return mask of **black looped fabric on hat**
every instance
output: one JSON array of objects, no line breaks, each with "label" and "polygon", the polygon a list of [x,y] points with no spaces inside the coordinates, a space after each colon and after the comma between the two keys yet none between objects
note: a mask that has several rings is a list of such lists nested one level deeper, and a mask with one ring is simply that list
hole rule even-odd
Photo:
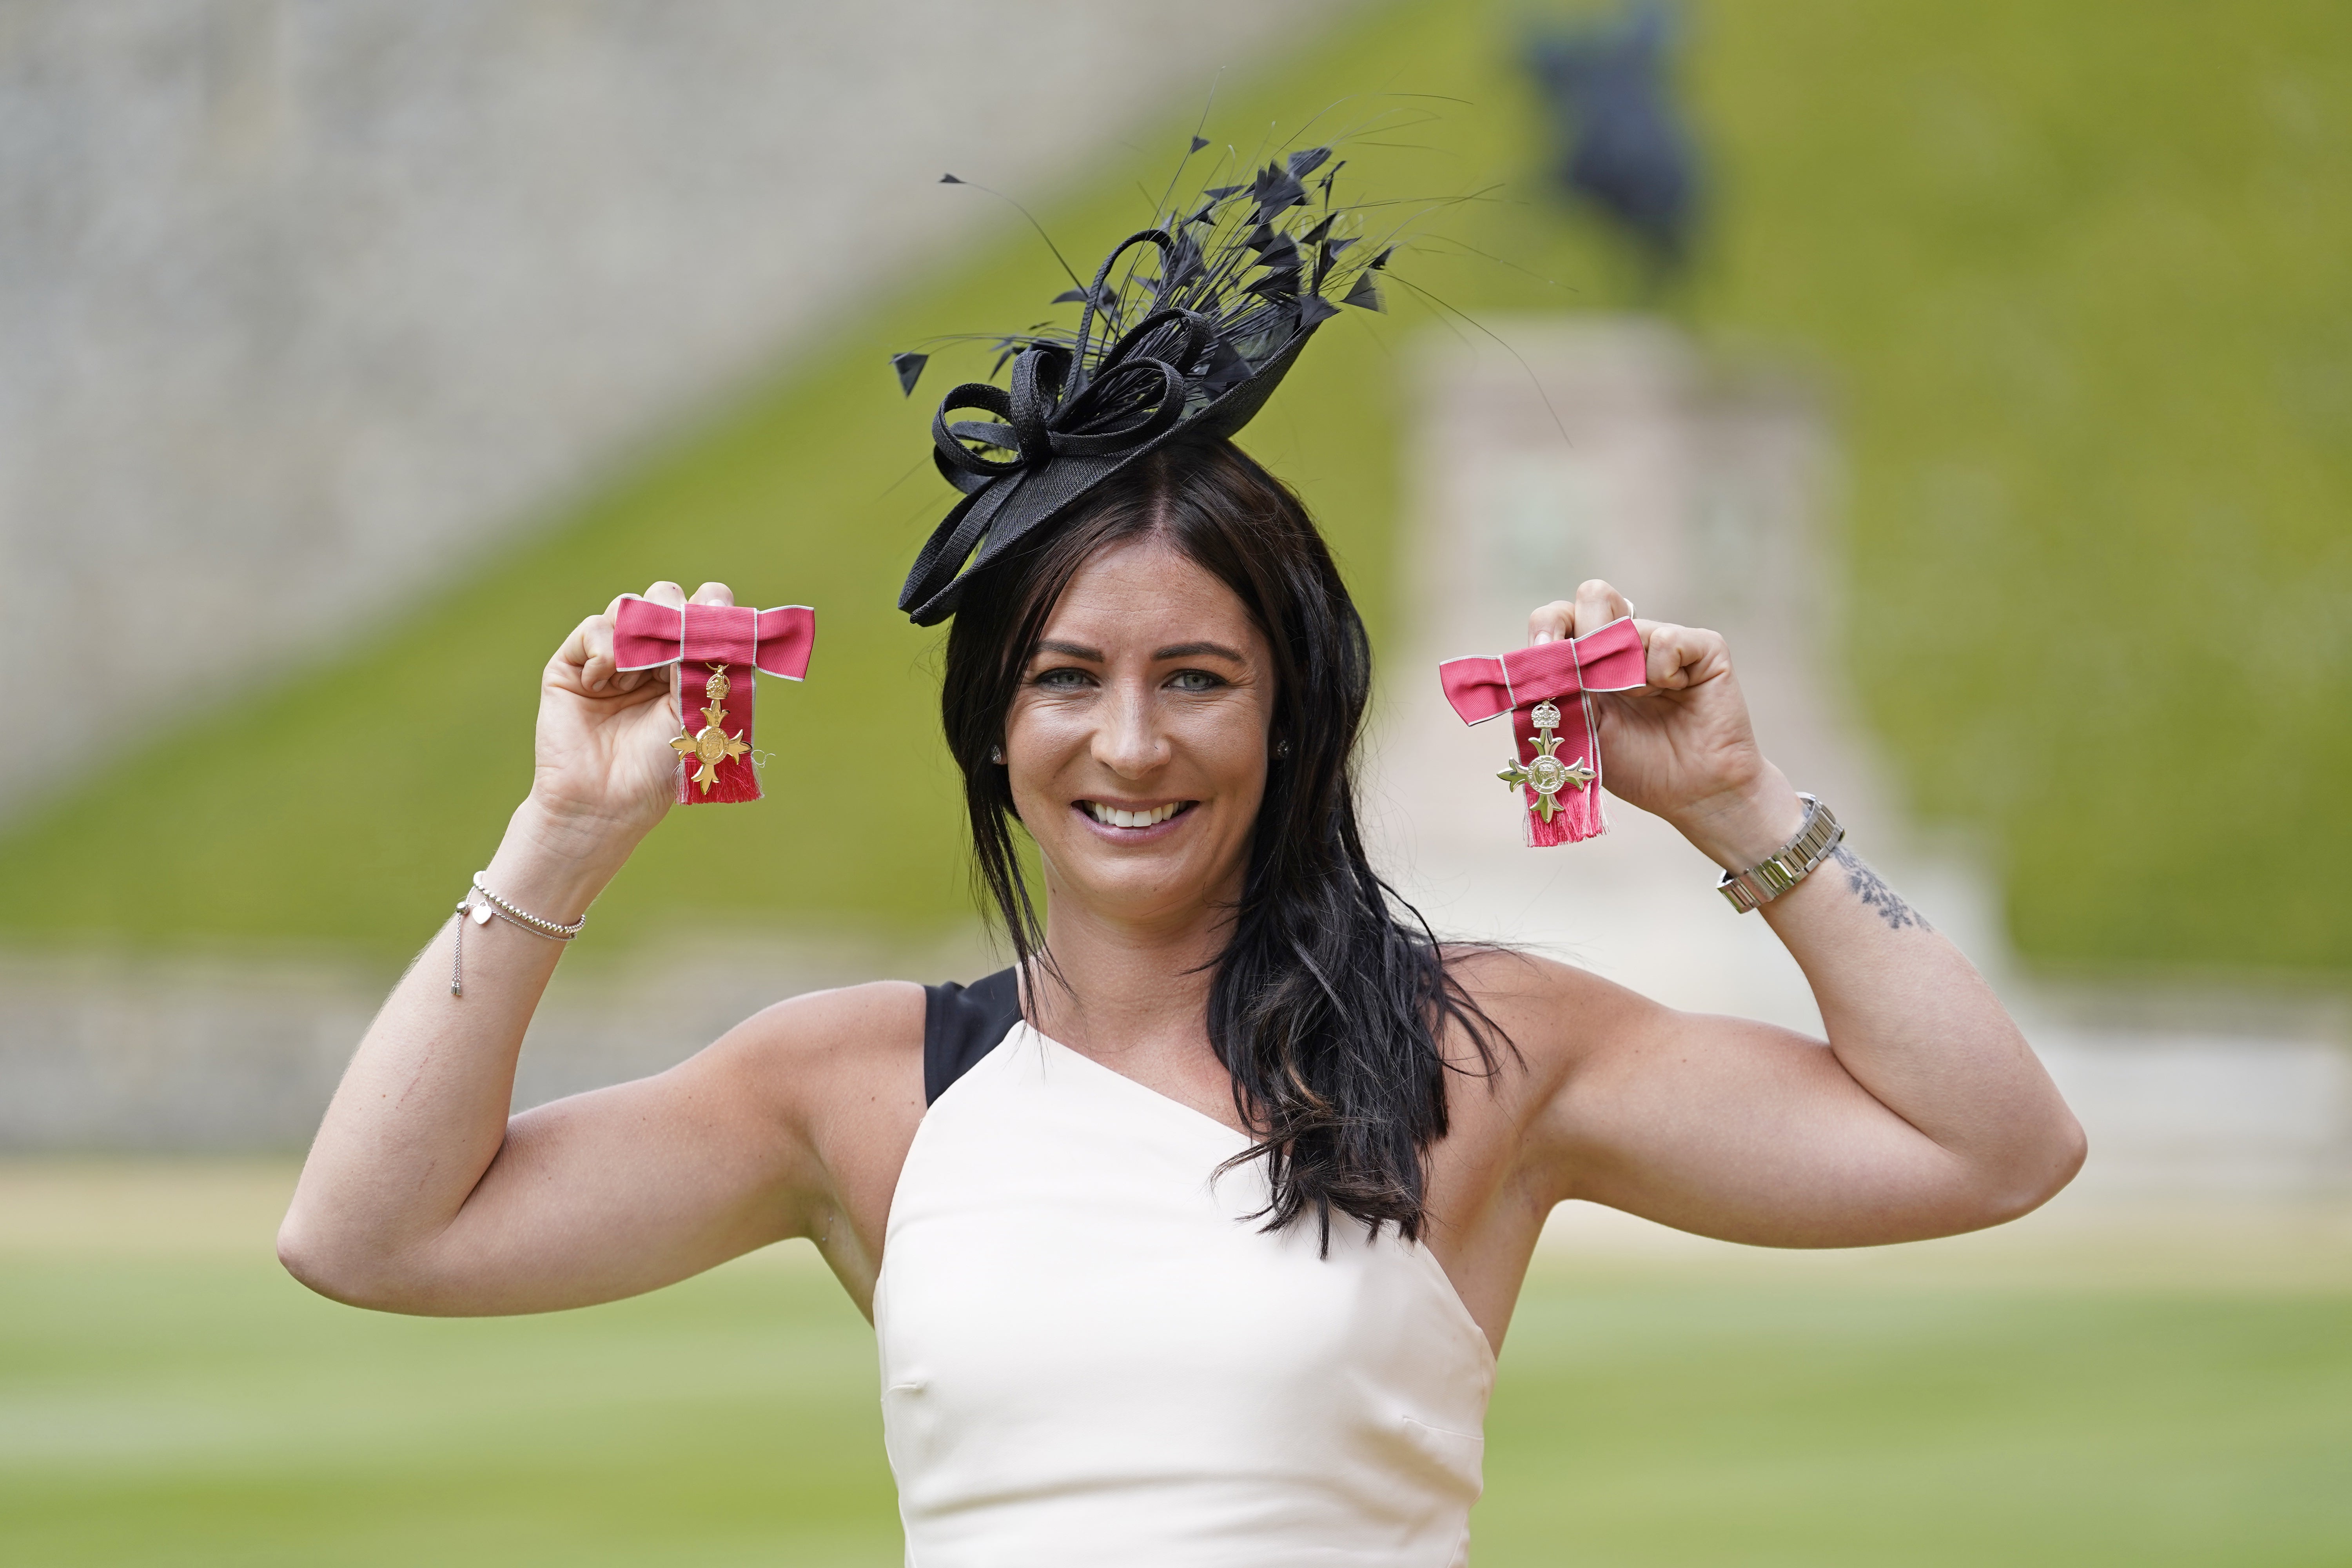
[{"label": "black looped fabric on hat", "polygon": [[979,489],[992,478],[1018,471],[1019,462],[999,462],[982,458],[963,444],[967,440],[1004,447],[1013,446],[1013,434],[1005,426],[973,422],[950,422],[947,416],[951,410],[977,408],[1011,418],[1011,398],[1003,390],[985,383],[965,383],[944,397],[934,419],[934,457],[944,477],[967,493]]},{"label": "black looped fabric on hat", "polygon": [[1014,364],[1012,405],[1013,433],[1023,466],[1039,465],[1049,459],[1053,449],[1050,418],[1069,356],[1051,348],[1032,349],[1019,355]]},{"label": "black looped fabric on hat", "polygon": [[[1036,531],[1071,514],[1074,504],[1124,467],[1173,439],[1219,440],[1236,433],[1261,408],[1318,326],[1339,311],[1326,287],[1345,303],[1381,308],[1366,271],[1387,261],[1388,249],[1369,262],[1342,259],[1362,237],[1351,209],[1330,205],[1336,165],[1309,187],[1303,178],[1325,163],[1328,148],[1294,152],[1244,183],[1213,187],[1178,204],[1162,225],[1127,236],[1104,258],[1089,285],[1059,297],[1083,306],[1076,332],[1004,339],[1011,386],[967,382],[944,396],[932,423],[935,467],[963,496],[926,542],[907,578],[898,604],[917,625],[933,626],[953,613],[972,574]],[[892,358],[901,386],[910,392],[926,356],[902,353]],[[1110,281],[1122,258],[1140,249],[1153,254],[1132,263],[1118,286]]]}]

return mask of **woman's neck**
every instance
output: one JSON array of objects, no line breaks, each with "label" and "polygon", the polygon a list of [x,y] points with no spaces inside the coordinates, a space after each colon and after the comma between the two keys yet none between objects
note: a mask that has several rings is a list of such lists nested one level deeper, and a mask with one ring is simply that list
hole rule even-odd
[{"label": "woman's neck", "polygon": [[1045,936],[1053,972],[1034,961],[1024,984],[1030,1018],[1043,1033],[1083,1053],[1102,1058],[1209,1054],[1205,1017],[1215,963],[1227,941],[1231,920],[1224,908],[1204,908],[1192,918],[1134,923],[1104,918],[1071,898],[1050,898]]}]

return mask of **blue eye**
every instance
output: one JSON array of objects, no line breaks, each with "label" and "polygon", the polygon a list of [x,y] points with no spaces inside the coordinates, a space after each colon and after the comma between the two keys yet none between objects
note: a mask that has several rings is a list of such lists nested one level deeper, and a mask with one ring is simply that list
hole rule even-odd
[{"label": "blue eye", "polygon": [[1193,669],[1181,671],[1171,678],[1171,684],[1178,689],[1188,692],[1205,692],[1225,684],[1223,679],[1208,671]]},{"label": "blue eye", "polygon": [[1063,690],[1076,689],[1088,683],[1088,677],[1084,671],[1069,667],[1062,667],[1043,671],[1035,679],[1035,685],[1047,689]]}]

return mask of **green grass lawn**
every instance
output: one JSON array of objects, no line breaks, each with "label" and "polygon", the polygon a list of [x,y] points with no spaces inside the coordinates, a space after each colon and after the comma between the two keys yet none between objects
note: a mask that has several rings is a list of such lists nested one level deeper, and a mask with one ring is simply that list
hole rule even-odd
[{"label": "green grass lawn", "polygon": [[[2166,1241],[2003,1249],[1996,1237],[1859,1256],[1605,1250],[1545,1258],[1529,1284],[1504,1355],[1475,1538],[1480,1566],[1534,1565],[2324,1564],[2352,1556],[2352,1288],[2337,1225],[2331,1255],[2306,1237],[2222,1247],[2212,1225]],[[110,1207],[70,1209],[58,1185],[1,1184],[0,1559],[13,1565],[792,1563],[894,1565],[900,1560],[868,1329],[807,1256],[750,1259],[644,1300],[537,1319],[446,1322],[368,1315],[312,1297],[274,1268],[266,1237],[289,1173],[209,1197],[203,1166],[166,1166],[116,1183]]]},{"label": "green grass lawn", "polygon": [[[1713,162],[1716,221],[1702,267],[1673,307],[1710,340],[1812,364],[1833,393],[1846,457],[1850,674],[1921,810],[1979,832],[2000,861],[2013,929],[2028,955],[2062,966],[2180,965],[2352,976],[2352,816],[2339,808],[2352,758],[2352,8],[2323,0],[2115,6],[2084,0],[1783,0],[1772,5],[1690,5],[1687,80]],[[761,704],[772,801],[751,810],[681,813],[605,900],[583,960],[681,921],[746,920],[941,928],[967,915],[961,837],[934,713],[935,636],[910,630],[890,606],[906,563],[949,496],[922,466],[932,400],[982,362],[936,363],[914,404],[899,400],[884,356],[939,332],[1025,326],[1064,284],[1040,245],[1009,217],[990,237],[841,319],[727,412],[467,566],[404,621],[330,660],[165,729],[0,835],[0,933],[14,941],[320,944],[397,963],[443,916],[526,784],[536,668],[576,618],[655,577],[731,579],[748,599],[816,604],[823,626],[810,682]],[[1615,308],[1628,299],[1624,266],[1546,189],[1538,118],[1513,57],[1528,7],[1485,0],[1413,0],[1351,15],[1291,58],[1232,73],[1208,129],[1244,149],[1349,95],[1326,129],[1393,109],[1400,118],[1345,143],[1351,189],[1390,198],[1486,194],[1433,220],[1396,272],[1472,310]],[[1394,348],[1431,316],[1400,286],[1389,318],[1335,321],[1246,440],[1305,490],[1380,626],[1389,624],[1400,426]],[[1092,256],[1135,225],[1196,110],[1185,105],[1044,210],[1066,250]],[[986,201],[926,184],[877,201]],[[975,140],[957,172],[985,178],[991,150]]]}]

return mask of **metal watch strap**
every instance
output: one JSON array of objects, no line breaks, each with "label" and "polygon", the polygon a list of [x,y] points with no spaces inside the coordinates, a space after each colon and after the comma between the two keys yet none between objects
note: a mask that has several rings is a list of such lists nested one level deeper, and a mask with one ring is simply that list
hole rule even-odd
[{"label": "metal watch strap", "polygon": [[1750,912],[1791,889],[1813,871],[1841,843],[1845,832],[1831,809],[1813,795],[1801,794],[1798,797],[1806,804],[1806,816],[1797,834],[1780,850],[1747,870],[1724,873],[1717,888],[1738,913]]}]

